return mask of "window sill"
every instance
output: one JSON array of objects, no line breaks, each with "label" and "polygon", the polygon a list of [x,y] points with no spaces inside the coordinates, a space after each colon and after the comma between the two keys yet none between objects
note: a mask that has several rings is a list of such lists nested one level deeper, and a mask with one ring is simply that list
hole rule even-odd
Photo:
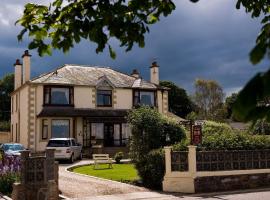
[{"label": "window sill", "polygon": [[43,107],[74,107],[74,104],[43,104]]}]

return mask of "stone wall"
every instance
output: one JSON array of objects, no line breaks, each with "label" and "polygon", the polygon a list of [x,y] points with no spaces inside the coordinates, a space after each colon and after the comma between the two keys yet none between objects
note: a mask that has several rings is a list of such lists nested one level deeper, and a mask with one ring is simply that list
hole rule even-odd
[{"label": "stone wall", "polygon": [[195,178],[194,182],[195,186],[195,193],[210,192],[224,191],[233,190],[248,189],[260,187],[265,187],[270,186],[270,174],[268,173],[264,173],[260,174],[244,174],[240,175],[222,176],[217,176],[199,177]]},{"label": "stone wall", "polygon": [[10,138],[11,140],[10,136],[10,132],[0,132],[0,143],[6,143],[10,142]]}]

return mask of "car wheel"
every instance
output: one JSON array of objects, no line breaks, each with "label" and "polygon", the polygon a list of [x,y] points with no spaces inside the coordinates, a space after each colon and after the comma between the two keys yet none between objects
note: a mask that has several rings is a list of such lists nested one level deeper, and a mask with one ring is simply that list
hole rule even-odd
[{"label": "car wheel", "polygon": [[72,154],[69,161],[71,162],[69,163],[73,163],[74,161],[74,155]]}]

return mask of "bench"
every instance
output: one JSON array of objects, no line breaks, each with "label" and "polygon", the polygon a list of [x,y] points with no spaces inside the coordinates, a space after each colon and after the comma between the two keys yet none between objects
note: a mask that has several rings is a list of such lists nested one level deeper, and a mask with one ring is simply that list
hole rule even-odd
[{"label": "bench", "polygon": [[99,163],[104,163],[109,165],[109,168],[112,168],[112,160],[113,159],[109,158],[109,154],[93,154],[92,157],[93,155],[94,163],[94,169],[96,169],[96,166],[97,168]]}]

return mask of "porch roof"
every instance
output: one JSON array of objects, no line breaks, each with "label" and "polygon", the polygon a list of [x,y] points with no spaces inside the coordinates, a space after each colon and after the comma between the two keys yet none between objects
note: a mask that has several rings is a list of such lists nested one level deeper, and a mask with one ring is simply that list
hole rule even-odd
[{"label": "porch roof", "polygon": [[106,118],[124,118],[127,116],[128,110],[124,109],[93,109],[83,108],[63,107],[46,107],[42,109],[42,111],[36,116],[39,117],[78,117],[101,118],[105,117]]}]

